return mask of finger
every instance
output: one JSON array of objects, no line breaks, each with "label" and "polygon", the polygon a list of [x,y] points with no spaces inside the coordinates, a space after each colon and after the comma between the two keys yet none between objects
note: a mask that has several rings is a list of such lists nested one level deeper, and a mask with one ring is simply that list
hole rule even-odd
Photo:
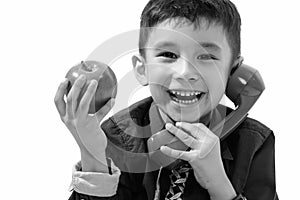
[{"label": "finger", "polygon": [[182,129],[187,132],[191,134],[191,135],[197,139],[203,139],[201,138],[206,137],[206,134],[208,129],[204,124],[200,123],[193,123],[181,122],[177,122],[176,125],[178,128]]},{"label": "finger", "polygon": [[176,136],[179,139],[186,145],[192,148],[193,149],[197,148],[198,144],[198,143],[197,139],[192,136],[183,130],[180,129],[170,123],[167,123],[166,125],[166,129]]},{"label": "finger", "polygon": [[89,107],[94,96],[97,88],[98,82],[95,80],[91,80],[79,104],[79,108],[77,109],[81,110],[78,112],[83,112],[87,114],[89,109]]},{"label": "finger", "polygon": [[102,121],[102,120],[107,114],[111,109],[114,106],[115,100],[114,98],[111,98],[102,108],[98,110],[95,114],[98,120],[98,121]]},{"label": "finger", "polygon": [[75,113],[78,105],[77,106],[78,102],[78,99],[81,92],[86,82],[86,77],[84,75],[80,75],[75,81],[70,91],[71,98],[72,102],[72,107],[71,105],[72,111],[72,113]]},{"label": "finger", "polygon": [[180,159],[188,161],[192,160],[191,159],[189,155],[190,152],[177,150],[171,148],[166,146],[161,146],[160,149],[162,153],[168,156],[176,159]]},{"label": "finger", "polygon": [[[184,129],[184,130],[188,129],[191,130],[195,130],[190,132],[196,139],[197,137],[197,142],[195,149],[202,151],[204,147],[204,149],[207,153],[202,156],[205,157],[211,150],[219,140],[218,136],[217,136],[207,128],[204,124],[200,123],[188,124],[190,123],[182,122],[176,123],[177,126]],[[211,147],[207,147],[207,145],[209,146]]]},{"label": "finger", "polygon": [[54,100],[56,107],[61,117],[63,117],[65,115],[66,111],[66,104],[64,100],[64,96],[67,92],[66,90],[68,85],[68,81],[67,79],[61,83],[60,84],[56,93]]}]

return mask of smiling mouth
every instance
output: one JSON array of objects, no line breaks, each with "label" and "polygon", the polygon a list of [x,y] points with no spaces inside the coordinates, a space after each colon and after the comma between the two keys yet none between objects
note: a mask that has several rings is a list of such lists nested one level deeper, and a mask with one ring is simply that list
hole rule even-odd
[{"label": "smiling mouth", "polygon": [[172,100],[178,103],[187,105],[196,103],[197,102],[204,96],[205,92],[197,91],[192,91],[174,90],[167,90]]}]

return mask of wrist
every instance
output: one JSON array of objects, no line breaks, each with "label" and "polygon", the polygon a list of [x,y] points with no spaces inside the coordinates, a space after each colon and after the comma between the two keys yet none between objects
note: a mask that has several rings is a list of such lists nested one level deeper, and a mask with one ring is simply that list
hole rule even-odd
[{"label": "wrist", "polygon": [[81,159],[82,171],[85,172],[95,172],[108,173],[109,171],[108,167],[105,153],[102,155],[97,156],[97,158],[93,157],[89,152],[85,151],[81,151]]},{"label": "wrist", "polygon": [[230,181],[226,175],[225,173],[225,177],[219,177],[219,180],[218,180],[210,185],[210,188],[208,188],[208,191],[212,200],[230,200],[234,199],[237,195]]}]

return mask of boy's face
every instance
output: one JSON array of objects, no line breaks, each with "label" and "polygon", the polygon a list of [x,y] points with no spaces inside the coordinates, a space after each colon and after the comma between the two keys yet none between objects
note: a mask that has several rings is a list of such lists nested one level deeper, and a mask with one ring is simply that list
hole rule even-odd
[{"label": "boy's face", "polygon": [[151,94],[155,102],[159,106],[163,119],[166,115],[176,121],[195,122],[215,108],[221,99],[225,91],[231,60],[231,51],[224,32],[222,26],[212,24],[208,27],[203,20],[199,29],[193,27],[195,26],[188,23],[177,25],[173,20],[157,25],[150,34],[146,47],[145,56],[146,59],[142,61],[143,65],[142,75],[145,79],[150,89]]}]

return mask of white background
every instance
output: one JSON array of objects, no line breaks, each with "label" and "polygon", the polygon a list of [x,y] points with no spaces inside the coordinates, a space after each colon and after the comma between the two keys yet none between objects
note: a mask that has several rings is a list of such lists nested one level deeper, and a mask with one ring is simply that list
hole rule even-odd
[{"label": "white background", "polygon": [[[1,1],[0,8],[1,35],[0,39],[1,75],[0,81],[1,93],[1,128],[0,149],[1,157],[0,171],[1,199],[65,199],[69,197],[68,187],[71,180],[71,169],[73,164],[80,159],[79,151],[73,138],[60,120],[53,101],[57,87],[70,67],[84,59],[98,46],[103,42],[120,33],[139,28],[139,17],[147,0],[73,1],[40,1],[28,0],[26,1]],[[276,173],[278,194],[281,199],[296,199],[299,195],[299,130],[298,126],[299,118],[299,70],[299,22],[295,20],[300,18],[299,9],[295,0],[238,0],[234,0],[240,12],[242,19],[242,53],[245,59],[244,63],[253,66],[259,70],[265,82],[266,90],[251,111],[250,116],[257,119],[267,125],[276,133]],[[125,61],[117,70],[121,73],[131,70],[130,60]]]}]

